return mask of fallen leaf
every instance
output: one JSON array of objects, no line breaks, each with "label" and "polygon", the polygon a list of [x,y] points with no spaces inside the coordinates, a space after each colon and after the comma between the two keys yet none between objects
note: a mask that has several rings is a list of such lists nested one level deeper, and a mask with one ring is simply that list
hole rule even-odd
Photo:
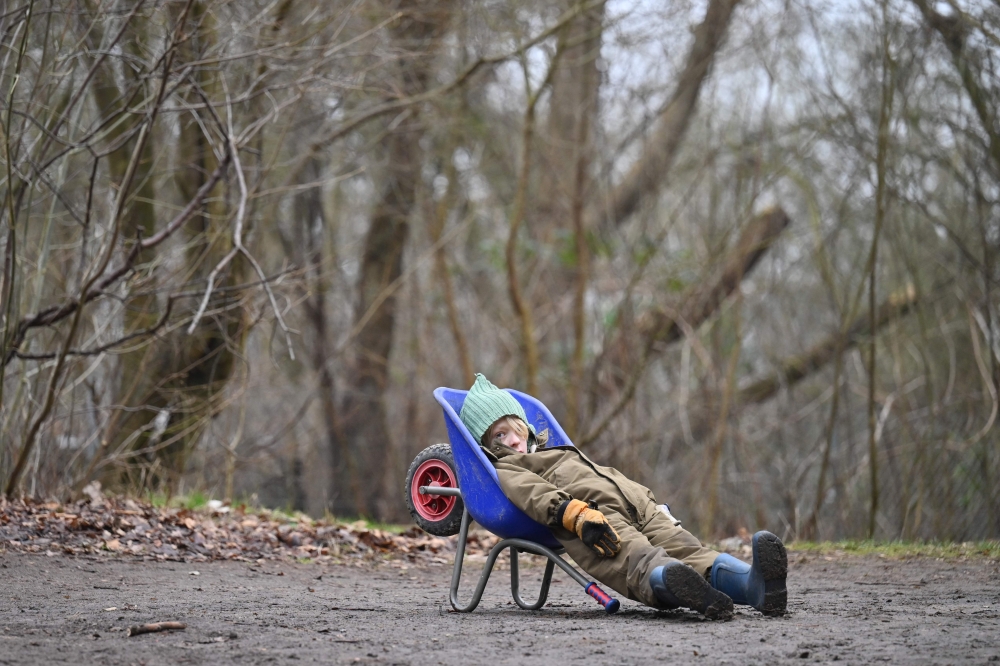
[{"label": "fallen leaf", "polygon": [[[399,535],[367,527],[363,520],[350,524],[299,517],[291,519],[262,510],[249,514],[246,507],[237,507],[228,512],[157,507],[134,499],[101,495],[66,505],[0,498],[0,541],[9,551],[50,555],[63,554],[88,556],[141,557],[156,560],[194,563],[218,560],[233,560],[263,564],[269,561],[292,560],[307,557],[321,563],[337,562],[350,557],[359,564],[365,561],[383,560],[395,566],[422,561],[435,564],[451,563],[457,539],[434,537],[414,526]],[[500,538],[475,528],[468,535],[466,553],[471,556],[485,555]]]}]

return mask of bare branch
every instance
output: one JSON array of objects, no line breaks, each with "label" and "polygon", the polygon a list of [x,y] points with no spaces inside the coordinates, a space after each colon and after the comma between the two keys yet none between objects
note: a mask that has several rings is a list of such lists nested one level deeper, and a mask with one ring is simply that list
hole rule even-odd
[{"label": "bare branch", "polygon": [[289,182],[296,180],[309,159],[331,144],[370,120],[404,110],[412,106],[422,104],[447,94],[463,86],[480,70],[518,58],[534,47],[556,34],[566,25],[579,15],[601,5],[605,4],[608,0],[593,0],[581,4],[566,12],[551,26],[512,50],[499,55],[479,58],[468,65],[451,81],[427,91],[374,106],[345,121],[311,144],[308,150],[301,156],[298,167],[293,169],[289,177]]},{"label": "bare branch", "polygon": [[605,219],[619,225],[625,222],[643,203],[662,189],[696,107],[699,93],[725,37],[734,10],[741,0],[710,0],[704,20],[694,31],[694,40],[684,68],[679,77],[677,86],[658,123],[653,137],[642,154],[611,194],[607,205],[591,209],[587,228],[596,228],[598,222]]},{"label": "bare branch", "polygon": [[[807,378],[827,365],[837,354],[838,346],[842,345],[842,351],[849,349],[870,338],[873,334],[868,313],[858,316],[843,335],[836,334],[815,345],[802,355],[781,361],[779,369],[770,376],[760,379],[741,389],[738,394],[738,401],[743,404],[761,403],[771,398],[783,387],[790,387]],[[905,290],[892,295],[878,307],[875,325],[875,332],[909,314],[919,302],[919,297],[912,285]]]},{"label": "bare branch", "polygon": [[578,445],[585,446],[600,436],[633,398],[640,379],[648,365],[651,356],[680,338],[685,324],[693,331],[709,319],[752,269],[791,221],[779,207],[763,213],[750,222],[739,238],[734,251],[715,278],[709,279],[694,289],[685,297],[677,315],[672,317],[666,309],[658,309],[648,313],[641,325],[644,342],[643,353],[619,399],[608,413],[581,440]]},{"label": "bare branch", "polygon": [[228,120],[229,124],[227,137],[229,152],[233,160],[240,191],[240,195],[234,227],[233,242],[234,246],[213,269],[209,276],[205,293],[201,303],[187,330],[189,335],[193,333],[207,306],[218,274],[224,269],[237,254],[242,253],[255,269],[268,296],[277,321],[284,334],[290,357],[293,361],[295,357],[290,335],[290,330],[284,320],[266,276],[260,265],[243,244],[243,232],[248,194],[248,189],[239,156],[232,127],[232,108],[229,104]]},{"label": "bare branch", "polygon": [[[170,316],[175,296],[171,295],[168,300],[164,311],[159,319],[154,325],[132,333],[113,341],[91,349],[71,350],[66,351],[66,356],[94,356],[102,354],[121,346],[130,341],[155,335],[167,322]],[[19,358],[25,360],[50,360],[55,358],[59,355],[55,353],[35,354],[24,353],[15,350],[15,355]]]},{"label": "bare branch", "polygon": [[157,246],[178,230],[198,209],[211,189],[218,183],[225,171],[232,156],[227,152],[226,156],[184,209],[159,232],[148,239],[138,240],[134,245],[121,266],[107,275],[83,296],[77,299],[69,299],[58,305],[51,306],[35,314],[26,315],[18,324],[13,339],[3,360],[5,366],[14,356],[14,351],[20,347],[28,330],[51,325],[74,313],[77,308],[104,294],[109,287],[130,272],[141,250]]}]

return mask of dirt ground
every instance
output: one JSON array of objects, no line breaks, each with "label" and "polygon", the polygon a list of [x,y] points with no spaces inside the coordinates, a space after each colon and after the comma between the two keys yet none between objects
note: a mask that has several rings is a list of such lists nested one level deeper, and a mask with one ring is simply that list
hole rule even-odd
[{"label": "dirt ground", "polygon": [[[0,664],[268,664],[272,663],[483,664],[612,664],[712,663],[751,664],[838,662],[844,663],[985,664],[1000,662],[1000,563],[985,560],[960,562],[793,555],[789,581],[789,615],[771,619],[743,606],[731,622],[708,622],[687,611],[657,612],[625,600],[620,613],[609,617],[558,568],[546,606],[539,612],[520,611],[510,600],[508,571],[495,571],[480,607],[470,615],[451,612],[447,597],[452,567],[442,564],[407,565],[399,561],[359,566],[288,563],[211,562],[190,564],[121,558],[53,556],[0,553]],[[184,621],[187,630],[126,637],[126,628],[143,622]],[[522,594],[530,599],[541,577],[542,566],[522,567]],[[468,563],[461,598],[468,598],[478,566]]]}]

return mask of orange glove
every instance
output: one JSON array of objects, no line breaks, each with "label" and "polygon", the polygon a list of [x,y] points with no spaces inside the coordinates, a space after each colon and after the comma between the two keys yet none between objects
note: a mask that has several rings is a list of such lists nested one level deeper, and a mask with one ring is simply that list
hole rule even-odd
[{"label": "orange glove", "polygon": [[576,533],[585,545],[602,557],[610,558],[615,557],[621,548],[620,537],[601,512],[588,506],[588,504],[580,500],[573,499],[565,501],[560,508],[562,525],[568,530]]}]

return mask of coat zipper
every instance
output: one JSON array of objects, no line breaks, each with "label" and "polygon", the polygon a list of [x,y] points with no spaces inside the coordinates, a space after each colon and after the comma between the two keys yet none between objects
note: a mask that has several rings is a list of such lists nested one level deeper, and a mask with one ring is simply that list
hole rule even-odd
[{"label": "coat zipper", "polygon": [[599,477],[604,478],[613,484],[618,490],[625,502],[630,517],[633,523],[638,523],[637,510],[635,506],[628,500],[627,496],[615,480],[597,470],[594,464],[577,449],[574,447],[565,447],[570,449],[579,456],[581,460],[587,464]]}]

